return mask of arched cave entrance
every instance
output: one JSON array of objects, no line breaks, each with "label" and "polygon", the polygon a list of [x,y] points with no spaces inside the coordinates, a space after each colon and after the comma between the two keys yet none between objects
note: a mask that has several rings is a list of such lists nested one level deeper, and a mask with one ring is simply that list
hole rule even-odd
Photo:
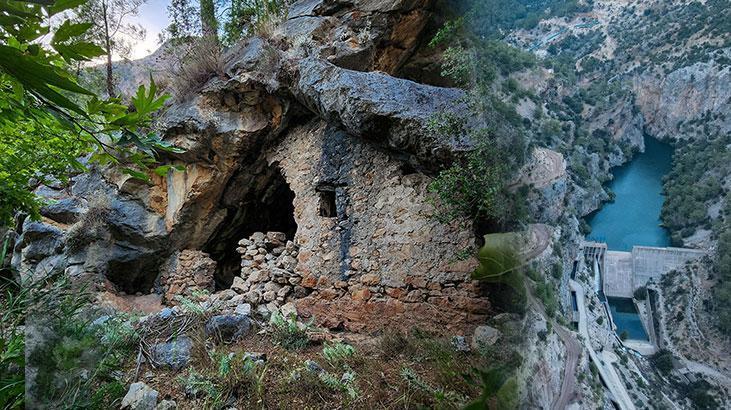
[{"label": "arched cave entrance", "polygon": [[277,163],[265,167],[253,176],[250,170],[243,171],[234,178],[224,194],[223,204],[228,210],[228,215],[217,231],[209,240],[204,249],[217,263],[217,271],[215,276],[216,290],[230,288],[234,277],[240,273],[241,258],[237,250],[239,239],[246,238],[256,232],[265,232],[273,231],[284,232],[289,240],[293,240],[298,227],[294,218],[294,207],[293,202],[295,195],[282,175]]}]

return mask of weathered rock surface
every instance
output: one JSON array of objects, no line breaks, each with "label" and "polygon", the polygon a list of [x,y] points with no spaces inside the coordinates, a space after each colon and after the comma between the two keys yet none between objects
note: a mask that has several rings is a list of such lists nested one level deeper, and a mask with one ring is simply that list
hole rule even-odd
[{"label": "weathered rock surface", "polygon": [[156,364],[166,366],[174,370],[179,370],[187,367],[190,360],[191,350],[193,346],[193,340],[187,336],[180,336],[169,342],[156,344],[152,346],[151,353],[152,359]]},{"label": "weathered rock surface", "polygon": [[217,315],[210,318],[206,323],[205,328],[205,332],[207,336],[212,337],[218,341],[226,343],[234,342],[247,335],[251,327],[249,316],[235,315]]},{"label": "weathered rock surface", "polygon": [[494,344],[500,338],[501,334],[499,330],[489,326],[485,325],[481,325],[476,328],[472,337],[471,342],[471,348],[477,350],[484,349]]},{"label": "weathered rock surface", "polygon": [[156,406],[157,406],[158,392],[142,382],[136,382],[131,385],[127,393],[122,400],[121,409],[128,410],[155,410]]},{"label": "weathered rock surface", "polygon": [[712,62],[700,62],[681,68],[663,76],[658,76],[651,69],[633,79],[633,89],[637,103],[645,118],[647,127],[651,134],[660,138],[685,138],[695,135],[689,132],[680,132],[682,124],[708,116],[710,122],[722,134],[731,132],[731,89],[728,85],[731,81],[731,70],[728,66],[722,67]]}]

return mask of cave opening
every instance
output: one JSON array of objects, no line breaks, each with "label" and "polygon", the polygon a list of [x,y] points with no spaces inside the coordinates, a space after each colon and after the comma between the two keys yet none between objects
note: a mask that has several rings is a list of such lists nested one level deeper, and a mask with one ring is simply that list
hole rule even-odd
[{"label": "cave opening", "polygon": [[293,202],[295,195],[284,178],[277,163],[268,166],[261,172],[251,178],[245,178],[245,186],[233,186],[229,189],[239,195],[236,206],[227,206],[228,212],[227,216],[204,248],[217,263],[217,270],[215,276],[216,290],[227,289],[231,286],[234,277],[240,275],[241,263],[241,258],[237,250],[239,240],[250,237],[255,232],[268,232],[275,231],[285,233],[288,240],[293,240],[297,229],[297,225],[294,216],[294,206]]}]

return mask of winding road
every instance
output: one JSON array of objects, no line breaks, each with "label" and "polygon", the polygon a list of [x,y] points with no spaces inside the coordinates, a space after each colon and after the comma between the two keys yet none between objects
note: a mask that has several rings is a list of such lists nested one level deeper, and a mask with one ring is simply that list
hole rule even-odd
[{"label": "winding road", "polygon": [[560,394],[551,407],[555,410],[561,410],[566,409],[575,396],[576,377],[575,372],[578,362],[581,349],[577,339],[568,331],[563,327],[555,324],[554,328],[559,337],[562,341],[565,347],[566,354],[566,358],[562,380],[561,390]]}]

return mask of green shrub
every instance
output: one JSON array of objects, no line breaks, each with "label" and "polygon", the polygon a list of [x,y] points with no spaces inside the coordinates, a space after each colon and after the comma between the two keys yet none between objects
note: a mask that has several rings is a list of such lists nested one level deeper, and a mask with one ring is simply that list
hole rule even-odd
[{"label": "green shrub", "polygon": [[671,352],[665,349],[662,349],[657,352],[651,357],[651,363],[662,373],[667,375],[674,369],[673,356]]},{"label": "green shrub", "polygon": [[634,290],[633,296],[635,300],[644,301],[647,297],[647,289],[645,286],[642,286]]},{"label": "green shrub", "polygon": [[338,364],[347,362],[347,360],[353,357],[356,351],[354,347],[350,345],[340,342],[332,344],[326,343],[323,348],[322,355],[328,363],[333,366],[337,366]]},{"label": "green shrub", "polygon": [[286,320],[280,313],[273,313],[270,320],[272,328],[272,336],[275,342],[288,350],[302,350],[310,344],[310,340],[307,334],[307,330],[310,324],[307,324],[302,327],[298,324],[296,317],[292,316]]},{"label": "green shrub", "polygon": [[265,36],[270,34],[275,24],[282,20],[286,17],[288,4],[288,0],[232,0],[228,8],[228,14],[223,25],[223,39],[224,44],[230,45],[241,39],[255,35],[260,35]]}]

